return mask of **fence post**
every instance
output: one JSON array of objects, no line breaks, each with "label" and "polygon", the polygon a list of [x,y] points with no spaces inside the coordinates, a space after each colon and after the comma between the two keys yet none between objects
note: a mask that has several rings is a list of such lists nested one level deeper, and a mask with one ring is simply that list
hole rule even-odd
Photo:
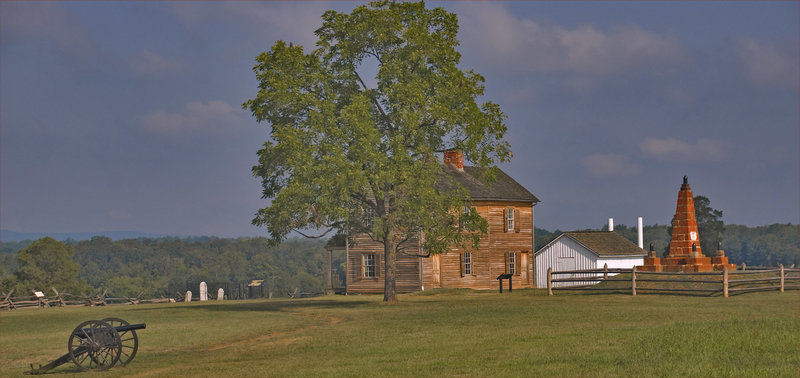
[{"label": "fence post", "polygon": [[604,280],[608,278],[608,266],[606,262],[604,265],[604,272],[603,276]]},{"label": "fence post", "polygon": [[631,278],[632,286],[632,295],[635,296],[637,295],[636,288],[636,267],[635,265],[632,269],[632,274]]},{"label": "fence post", "polygon": [[553,295],[552,288],[552,268],[550,267],[548,267],[547,272],[547,281],[548,295],[551,296]]},{"label": "fence post", "polygon": [[727,266],[723,267],[723,296],[728,299],[729,293],[728,288],[729,284],[728,267]]},{"label": "fence post", "polygon": [[780,272],[780,291],[783,292],[784,292],[784,277],[785,271],[784,273],[784,268],[783,264],[779,264]]},{"label": "fence post", "polygon": [[745,271],[746,269],[746,263],[742,263],[742,270]]}]

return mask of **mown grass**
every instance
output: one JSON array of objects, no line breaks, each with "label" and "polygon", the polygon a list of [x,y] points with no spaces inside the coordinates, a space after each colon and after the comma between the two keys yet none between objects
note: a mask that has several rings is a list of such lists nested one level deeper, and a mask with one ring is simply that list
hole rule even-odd
[{"label": "mown grass", "polygon": [[[800,377],[800,298],[797,291],[747,294],[729,298],[646,295],[597,295],[573,294],[548,297],[542,290],[518,290],[508,293],[449,290],[402,295],[398,304],[383,304],[380,296],[334,296],[297,300],[264,300],[82,308],[11,311],[0,313],[0,376],[20,377],[31,363],[42,364],[65,353],[69,332],[82,320],[116,316],[134,323],[147,322],[147,329],[140,331],[140,351],[128,367],[91,375],[95,377],[195,377],[318,376],[356,377],[373,376],[437,376],[676,377]],[[51,376],[82,376],[70,363],[54,370]]]}]

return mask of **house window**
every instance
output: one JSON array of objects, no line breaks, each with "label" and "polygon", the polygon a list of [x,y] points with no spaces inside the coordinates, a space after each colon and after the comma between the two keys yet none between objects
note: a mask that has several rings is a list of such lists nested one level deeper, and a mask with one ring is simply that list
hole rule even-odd
[{"label": "house window", "polygon": [[508,252],[508,273],[514,275],[516,274],[516,269],[515,271],[516,265],[516,256],[514,252],[510,252],[509,254]]},{"label": "house window", "polygon": [[511,231],[515,229],[514,224],[515,220],[514,215],[515,217],[515,212],[513,207],[509,207],[506,211],[506,230],[507,232]]},{"label": "house window", "polygon": [[466,220],[472,212],[472,208],[468,205],[464,205],[462,208],[462,213],[459,219],[459,230],[462,230],[466,228]]},{"label": "house window", "polygon": [[363,277],[368,278],[374,278],[376,273],[375,254],[362,254]]},{"label": "house window", "polygon": [[471,253],[467,252],[464,255],[463,261],[464,267],[464,275],[471,275],[472,273],[472,268]]}]

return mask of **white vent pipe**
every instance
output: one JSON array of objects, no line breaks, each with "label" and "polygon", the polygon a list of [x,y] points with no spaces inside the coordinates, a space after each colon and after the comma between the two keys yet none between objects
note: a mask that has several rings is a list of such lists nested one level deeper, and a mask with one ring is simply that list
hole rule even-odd
[{"label": "white vent pipe", "polygon": [[608,221],[608,230],[609,232],[613,232],[614,230],[614,225],[613,218],[609,218]]},{"label": "white vent pipe", "polygon": [[638,217],[638,226],[637,224],[638,232],[638,244],[639,248],[643,249],[643,219],[642,217]]}]

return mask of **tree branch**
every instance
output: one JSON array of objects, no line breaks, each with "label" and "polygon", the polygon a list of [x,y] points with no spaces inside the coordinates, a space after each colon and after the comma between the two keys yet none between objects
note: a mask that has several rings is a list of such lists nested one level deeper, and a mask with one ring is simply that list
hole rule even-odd
[{"label": "tree branch", "polygon": [[[392,125],[388,116],[378,101],[374,96],[370,96],[376,107],[382,115],[389,128],[393,129],[396,128]],[[355,69],[353,67],[352,71],[364,89],[365,91],[369,92],[369,88],[368,88],[363,80]]]},{"label": "tree branch", "polygon": [[322,234],[317,236],[306,235],[306,234],[302,232],[295,228],[291,229],[294,231],[303,236],[307,238],[313,239],[317,239],[321,238],[325,236],[333,230],[337,228],[335,227],[341,224],[341,222],[337,222]]}]

